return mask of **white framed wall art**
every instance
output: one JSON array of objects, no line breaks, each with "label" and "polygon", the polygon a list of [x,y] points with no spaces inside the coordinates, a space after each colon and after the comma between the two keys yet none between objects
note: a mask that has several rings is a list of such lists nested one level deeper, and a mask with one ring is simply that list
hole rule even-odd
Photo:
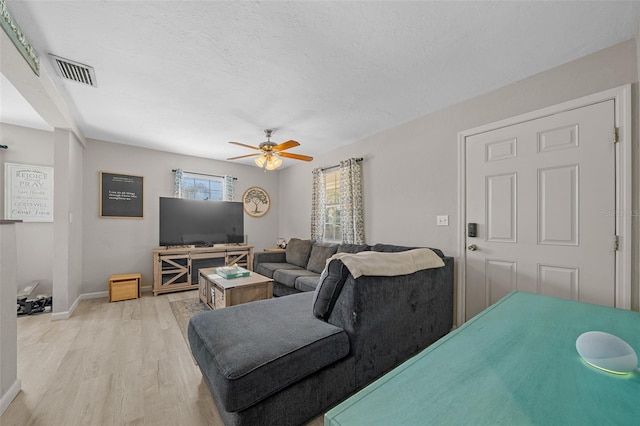
[{"label": "white framed wall art", "polygon": [[5,209],[4,218],[11,220],[21,220],[25,222],[53,222],[53,205],[54,167],[11,163],[5,163],[5,196],[4,203]]}]

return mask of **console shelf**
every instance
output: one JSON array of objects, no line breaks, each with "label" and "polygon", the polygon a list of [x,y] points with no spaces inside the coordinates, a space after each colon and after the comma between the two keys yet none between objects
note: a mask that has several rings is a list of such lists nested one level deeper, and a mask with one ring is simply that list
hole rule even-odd
[{"label": "console shelf", "polygon": [[211,247],[167,247],[153,249],[153,295],[178,291],[198,289],[198,269],[232,265],[236,264],[252,271],[253,261],[253,246],[224,245]]}]

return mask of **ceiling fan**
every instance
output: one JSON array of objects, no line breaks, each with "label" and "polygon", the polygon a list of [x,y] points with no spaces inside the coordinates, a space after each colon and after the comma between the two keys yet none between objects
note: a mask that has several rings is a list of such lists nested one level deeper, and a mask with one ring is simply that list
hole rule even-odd
[{"label": "ceiling fan", "polygon": [[279,144],[269,141],[274,131],[273,129],[264,129],[267,141],[261,143],[256,147],[238,142],[229,142],[229,143],[259,151],[261,152],[229,158],[226,160],[233,160],[256,156],[260,156],[254,160],[256,165],[267,170],[274,170],[282,165],[282,161],[280,157],[290,158],[305,161],[312,161],[313,157],[285,152],[282,151],[301,145],[296,140],[289,140]]}]

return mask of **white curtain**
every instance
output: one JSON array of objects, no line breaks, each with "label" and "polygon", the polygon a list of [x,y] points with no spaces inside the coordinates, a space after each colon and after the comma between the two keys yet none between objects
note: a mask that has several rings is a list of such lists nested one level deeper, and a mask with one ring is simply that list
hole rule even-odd
[{"label": "white curtain", "polygon": [[323,168],[317,168],[313,170],[312,197],[311,224],[311,240],[323,241],[325,226],[325,178]]},{"label": "white curtain", "polygon": [[342,242],[352,244],[364,244],[365,239],[364,234],[364,223],[362,193],[362,171],[359,161],[354,158],[340,162],[340,221],[342,233]]},{"label": "white curtain", "polygon": [[233,201],[234,195],[234,177],[227,175],[226,174],[223,178],[223,201]]},{"label": "white curtain", "polygon": [[182,181],[183,177],[183,173],[184,173],[182,169],[175,169],[174,172],[175,173],[174,180],[174,198],[182,198],[182,189],[183,183]]}]

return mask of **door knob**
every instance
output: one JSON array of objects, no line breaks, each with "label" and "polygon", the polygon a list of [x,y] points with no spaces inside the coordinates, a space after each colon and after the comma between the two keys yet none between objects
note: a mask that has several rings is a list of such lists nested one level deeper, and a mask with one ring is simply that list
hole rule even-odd
[{"label": "door knob", "polygon": [[468,250],[472,251],[476,251],[478,247],[476,246],[478,245],[472,244],[468,246]]}]

